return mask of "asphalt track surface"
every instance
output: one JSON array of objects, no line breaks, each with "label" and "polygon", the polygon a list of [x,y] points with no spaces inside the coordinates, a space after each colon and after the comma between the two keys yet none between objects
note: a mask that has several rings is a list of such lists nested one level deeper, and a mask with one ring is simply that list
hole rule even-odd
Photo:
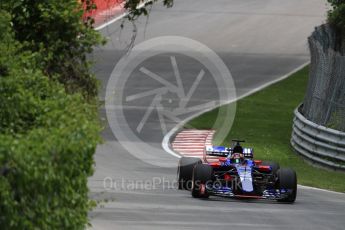
[{"label": "asphalt track surface", "polygon": [[[168,154],[162,149],[153,153],[145,161],[154,160],[154,164],[145,163],[123,148],[122,141],[115,137],[107,124],[104,108],[101,112],[106,127],[102,134],[105,140],[104,144],[98,146],[95,157],[96,167],[94,176],[89,179],[90,196],[95,199],[107,201],[90,213],[92,229],[272,229],[345,229],[345,195],[341,194],[300,187],[296,203],[292,205],[281,204],[269,201],[237,200],[214,198],[207,200],[192,199],[188,191],[177,191],[172,184],[176,177],[176,168],[156,166],[168,163],[172,165],[177,164],[177,158]],[[235,84],[237,97],[245,94],[292,71],[309,60],[307,38],[315,26],[324,22],[326,7],[323,0],[208,0],[176,0],[174,8],[168,9],[158,6],[153,7],[148,23],[145,19],[136,22],[137,32],[136,44],[151,38],[170,35],[188,37],[206,45],[219,55],[231,72]],[[106,46],[96,50],[93,55],[97,63],[95,69],[97,76],[102,81],[101,99],[105,97],[106,84],[116,64],[126,52],[126,43],[131,36],[133,27],[127,23],[124,29],[120,30],[120,22],[116,22],[101,31],[110,41]],[[137,102],[114,108],[122,111],[128,124],[123,124],[123,132],[129,129],[135,129],[150,105],[152,98],[144,97]],[[153,146],[160,148],[163,135],[158,117],[152,116],[145,124],[142,132],[138,135],[140,140]],[[157,82],[140,77],[140,73],[134,72],[122,92],[128,96],[158,87]],[[190,87],[194,81],[199,67],[184,55],[174,54],[181,70],[183,83]],[[219,96],[219,91],[212,86],[212,78],[205,78],[193,97],[193,104],[204,103],[213,98]],[[166,61],[170,54],[163,54],[157,57],[146,60],[146,66],[153,71],[163,73],[167,81],[172,81],[173,77]],[[163,106],[167,109],[174,105],[176,97],[171,96]],[[166,126],[169,131],[177,122],[167,122]],[[110,183],[110,178],[117,183]],[[139,144],[133,140],[133,145]]]}]

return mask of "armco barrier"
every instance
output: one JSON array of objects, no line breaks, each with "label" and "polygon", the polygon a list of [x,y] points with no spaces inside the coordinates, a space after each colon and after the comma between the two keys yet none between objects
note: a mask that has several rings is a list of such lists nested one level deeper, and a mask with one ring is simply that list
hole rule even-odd
[{"label": "armco barrier", "polygon": [[293,128],[291,140],[292,147],[307,160],[312,163],[315,164],[332,169],[337,170],[345,171],[345,133],[316,124],[306,119],[300,112],[301,105],[295,110],[294,115]]}]

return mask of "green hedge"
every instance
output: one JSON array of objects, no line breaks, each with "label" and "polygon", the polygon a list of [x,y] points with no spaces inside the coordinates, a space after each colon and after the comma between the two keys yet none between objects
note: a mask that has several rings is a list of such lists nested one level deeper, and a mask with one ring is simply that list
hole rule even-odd
[{"label": "green hedge", "polygon": [[0,172],[0,229],[84,229],[88,221],[87,214],[90,209],[90,203],[88,197],[87,178],[93,173],[93,155],[99,139],[100,128],[97,116],[97,107],[95,102],[88,101],[79,93],[67,94],[63,85],[53,78],[48,78],[37,63],[37,57],[41,54],[24,50],[23,44],[14,39],[15,33],[12,29],[11,16],[0,10]]},{"label": "green hedge", "polygon": [[[93,29],[93,20],[89,18],[82,22],[83,8],[89,10],[94,7],[93,0],[43,0],[39,1],[27,0],[0,0],[0,229],[84,229],[88,221],[87,215],[91,205],[88,196],[87,177],[93,174],[93,155],[100,140],[99,133],[100,127],[97,115],[97,82],[90,70],[91,65],[87,57],[94,47],[104,42],[99,33]],[[146,8],[136,9],[139,0],[126,0],[126,7],[131,11],[127,19],[134,20],[142,14],[148,14]],[[172,6],[172,0],[164,0],[163,3],[168,6]]]},{"label": "green hedge", "polygon": [[332,8],[329,12],[328,17],[329,22],[337,28],[343,32],[345,32],[345,1],[343,0],[329,0],[327,1],[331,4]]},{"label": "green hedge", "polygon": [[36,59],[39,66],[47,76],[51,77],[55,76],[65,87],[69,93],[82,92],[84,96],[89,97],[97,96],[97,82],[94,76],[90,71],[90,63],[87,58],[87,54],[92,52],[94,46],[104,42],[99,33],[92,28],[93,19],[82,21],[84,11],[81,2],[83,2],[84,7],[92,8],[93,0],[42,0],[38,1],[28,0],[0,0],[0,9],[7,11],[11,16],[12,29],[16,40],[22,43],[22,49],[37,53]]},{"label": "green hedge", "polygon": [[343,55],[345,55],[345,1],[343,0],[329,0],[327,1],[331,4],[332,8],[328,13],[328,21],[329,23],[335,31],[336,33],[336,45],[335,50],[339,52]]}]

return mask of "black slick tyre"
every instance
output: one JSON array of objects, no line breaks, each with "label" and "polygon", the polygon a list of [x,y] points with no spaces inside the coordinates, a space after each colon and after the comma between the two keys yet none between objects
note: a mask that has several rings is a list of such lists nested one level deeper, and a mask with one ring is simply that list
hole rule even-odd
[{"label": "black slick tyre", "polygon": [[194,166],[198,164],[201,164],[202,162],[199,158],[187,157],[183,157],[181,158],[180,158],[177,171],[177,175],[178,189],[181,190],[190,190],[192,186],[192,177]]},{"label": "black slick tyre", "polygon": [[289,203],[294,203],[296,199],[297,193],[297,179],[296,172],[293,170],[289,168],[282,168],[277,171],[278,182],[277,180],[278,186],[276,186],[280,189],[288,190],[290,191],[289,195],[285,198],[277,200],[280,202]]},{"label": "black slick tyre", "polygon": [[191,193],[194,198],[208,198],[209,194],[206,189],[206,184],[212,182],[213,173],[213,169],[211,166],[203,164],[196,164],[193,171],[192,184],[193,182],[192,187]]}]

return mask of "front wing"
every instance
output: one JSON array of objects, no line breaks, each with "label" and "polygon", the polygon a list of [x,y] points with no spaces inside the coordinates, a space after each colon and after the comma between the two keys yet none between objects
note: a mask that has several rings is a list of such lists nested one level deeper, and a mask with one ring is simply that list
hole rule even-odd
[{"label": "front wing", "polygon": [[248,194],[235,194],[232,190],[232,189],[227,187],[217,188],[206,187],[206,192],[210,195],[233,198],[238,198],[259,199],[278,200],[287,198],[293,191],[290,189],[274,189],[264,190],[261,195],[252,193]]}]

